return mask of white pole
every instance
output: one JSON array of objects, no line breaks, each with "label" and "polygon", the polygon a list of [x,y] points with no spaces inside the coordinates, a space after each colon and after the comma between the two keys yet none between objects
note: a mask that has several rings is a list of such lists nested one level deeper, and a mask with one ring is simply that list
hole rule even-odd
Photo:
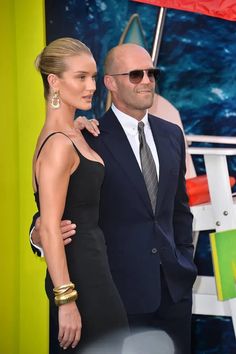
[{"label": "white pole", "polygon": [[156,66],[159,53],[160,46],[161,42],[163,29],[166,12],[167,9],[163,7],[161,7],[159,13],[157,22],[156,29],[153,46],[152,55],[152,59],[154,66]]}]

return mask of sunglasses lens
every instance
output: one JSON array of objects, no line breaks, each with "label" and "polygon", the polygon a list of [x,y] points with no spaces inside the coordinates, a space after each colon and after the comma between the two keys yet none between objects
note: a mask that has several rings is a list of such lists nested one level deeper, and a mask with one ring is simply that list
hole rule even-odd
[{"label": "sunglasses lens", "polygon": [[149,69],[147,72],[147,74],[151,82],[152,81],[157,80],[159,75],[159,69],[155,68],[156,69]]},{"label": "sunglasses lens", "polygon": [[134,70],[129,73],[129,79],[131,83],[136,84],[137,84],[141,82],[144,76],[144,71],[146,71],[148,76],[149,80],[153,82],[158,79],[159,75],[159,69],[155,68],[151,69],[145,70]]},{"label": "sunglasses lens", "polygon": [[143,78],[144,74],[143,70],[133,70],[135,71],[131,71],[129,74],[129,79],[131,83],[137,84],[141,82]]}]

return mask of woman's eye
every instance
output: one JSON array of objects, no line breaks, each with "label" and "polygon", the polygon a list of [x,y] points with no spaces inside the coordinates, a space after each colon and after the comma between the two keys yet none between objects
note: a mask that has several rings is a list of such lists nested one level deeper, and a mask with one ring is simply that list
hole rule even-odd
[{"label": "woman's eye", "polygon": [[79,79],[82,81],[84,81],[86,77],[85,75],[82,75],[78,76],[78,80]]},{"label": "woman's eye", "polygon": [[95,81],[96,81],[97,77],[97,75],[95,75],[91,77],[93,78],[92,79]]}]

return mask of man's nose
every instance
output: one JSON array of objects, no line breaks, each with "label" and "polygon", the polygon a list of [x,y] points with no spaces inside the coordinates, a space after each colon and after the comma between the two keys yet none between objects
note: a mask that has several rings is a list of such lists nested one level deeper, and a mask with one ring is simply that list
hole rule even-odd
[{"label": "man's nose", "polygon": [[144,74],[142,79],[142,83],[148,83],[152,82],[151,78],[148,76],[148,72],[144,70]]}]

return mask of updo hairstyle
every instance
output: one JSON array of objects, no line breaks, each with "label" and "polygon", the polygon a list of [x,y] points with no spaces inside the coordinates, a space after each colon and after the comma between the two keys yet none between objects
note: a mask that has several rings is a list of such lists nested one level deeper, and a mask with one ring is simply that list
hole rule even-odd
[{"label": "updo hairstyle", "polygon": [[92,56],[92,54],[90,50],[85,44],[78,40],[73,38],[66,37],[60,38],[53,41],[46,46],[43,50],[37,57],[35,61],[35,65],[36,69],[40,72],[42,77],[44,88],[44,96],[47,100],[49,93],[49,84],[47,78],[49,74],[54,74],[60,77],[62,73],[66,70],[66,64],[64,58],[82,54],[85,53]]}]

